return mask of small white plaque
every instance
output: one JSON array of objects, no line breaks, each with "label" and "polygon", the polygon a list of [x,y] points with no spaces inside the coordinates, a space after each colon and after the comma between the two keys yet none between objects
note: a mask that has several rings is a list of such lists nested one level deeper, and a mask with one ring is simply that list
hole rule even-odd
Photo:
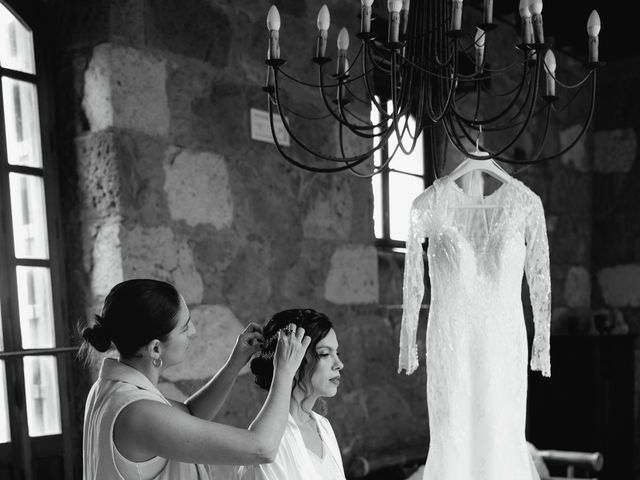
[{"label": "small white plaque", "polygon": [[[251,129],[251,139],[271,143],[275,143],[272,135],[270,123],[269,112],[252,108],[250,109]],[[279,144],[282,146],[290,146],[290,137],[284,126],[280,114],[274,113],[273,117],[275,134]]]}]

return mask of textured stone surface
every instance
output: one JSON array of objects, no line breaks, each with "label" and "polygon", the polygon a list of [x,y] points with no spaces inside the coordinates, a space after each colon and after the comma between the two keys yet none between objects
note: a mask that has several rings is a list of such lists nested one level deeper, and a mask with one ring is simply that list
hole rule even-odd
[{"label": "textured stone surface", "polygon": [[171,282],[182,294],[188,304],[196,304],[202,301],[203,289],[202,280],[194,263],[191,248],[185,240],[176,237],[170,228],[166,227],[149,228],[137,227],[130,230],[126,230],[121,233],[124,275],[128,278],[154,278]]},{"label": "textured stone surface", "polygon": [[119,151],[115,132],[108,130],[77,138],[75,145],[75,151],[78,161],[78,181],[77,186],[82,216],[92,218],[111,216],[119,213],[121,204],[120,191],[121,180],[118,166],[119,158]]},{"label": "textured stone surface", "polygon": [[606,268],[601,269],[598,273],[598,281],[603,298],[608,306],[617,307],[623,307],[627,306],[636,307],[640,306],[640,265],[636,264],[630,264]]},{"label": "textured stone surface", "polygon": [[349,304],[376,303],[379,298],[377,265],[378,267],[377,250],[373,247],[352,245],[337,248],[331,259],[331,266],[325,282],[325,300],[338,304]]},{"label": "textured stone surface", "polygon": [[225,160],[219,156],[208,152],[197,152],[184,150],[164,165],[166,178],[164,186],[172,219],[177,220],[184,220],[189,226],[210,223],[219,229],[230,227],[233,219],[233,205]]},{"label": "textured stone surface", "polygon": [[352,217],[353,201],[349,182],[344,177],[334,176],[331,181],[329,190],[321,189],[311,197],[311,204],[303,221],[303,231],[305,237],[332,240],[345,240],[349,238]]},{"label": "textured stone surface", "polygon": [[210,378],[223,366],[232,350],[238,335],[242,332],[244,327],[228,307],[221,305],[200,305],[191,309],[191,318],[197,333],[190,343],[185,361],[166,370],[162,376],[171,381],[206,379]]},{"label": "textured stone surface", "polygon": [[191,0],[187,9],[182,0],[155,0],[147,2],[146,17],[146,28],[147,42],[151,47],[194,58],[218,66],[226,66],[232,41],[229,13],[211,1],[201,0]]},{"label": "textured stone surface", "polygon": [[[587,148],[588,135],[583,135],[579,141],[566,153],[562,155],[561,160],[564,165],[570,165],[577,170],[581,172],[590,172],[592,169],[592,162],[591,155]],[[578,125],[574,125],[562,130],[560,133],[560,146],[564,149],[577,138],[581,131],[583,126],[579,124]]]},{"label": "textured stone surface", "polygon": [[589,307],[591,299],[591,281],[589,271],[584,267],[578,267],[574,266],[569,268],[565,281],[564,288],[564,297],[566,304],[570,307]]},{"label": "textured stone surface", "polygon": [[637,137],[634,129],[628,128],[624,129],[620,129],[601,131],[596,131],[594,141],[594,170],[600,173],[622,173],[629,172],[632,168],[635,162],[637,153]]},{"label": "textured stone surface", "polygon": [[114,218],[97,225],[93,242],[92,255],[92,265],[90,266],[91,278],[91,287],[93,295],[98,296],[105,296],[116,283],[118,283],[124,279],[124,271],[121,240],[120,236],[121,232],[121,227],[119,218]]},{"label": "textured stone surface", "polygon": [[98,131],[110,127],[130,128],[154,135],[163,135],[168,133],[170,118],[166,88],[166,68],[164,60],[151,54],[130,48],[119,47],[104,43],[94,48],[93,56],[85,73],[84,96],[82,105],[92,131]]}]

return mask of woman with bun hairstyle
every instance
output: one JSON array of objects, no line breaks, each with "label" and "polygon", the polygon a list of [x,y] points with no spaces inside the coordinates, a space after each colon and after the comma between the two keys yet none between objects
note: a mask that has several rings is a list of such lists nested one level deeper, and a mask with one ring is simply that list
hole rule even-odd
[{"label": "woman with bun hairstyle", "polygon": [[212,422],[213,418],[220,409],[235,381],[240,370],[261,347],[263,337],[260,326],[251,324],[240,334],[227,362],[207,384],[183,403],[164,398],[157,388],[158,380],[163,370],[183,361],[189,341],[195,334],[188,307],[182,297],[172,285],[157,280],[137,279],[118,283],[106,297],[102,312],[82,333],[84,340],[80,353],[88,360],[96,351],[117,350],[118,358],[104,358],[99,376],[88,395],[85,411],[83,445],[83,480],[187,480],[205,480],[210,478],[209,464],[249,464],[273,461],[287,422],[294,376],[310,342],[303,329],[285,325],[275,333],[273,344],[275,351],[272,359],[273,381],[264,405],[248,430]]},{"label": "woman with bun hairstyle", "polygon": [[320,398],[336,396],[343,365],[339,357],[337,337],[331,322],[326,315],[310,309],[293,309],[276,313],[264,327],[264,341],[260,354],[251,361],[251,368],[258,386],[266,390],[272,388],[273,368],[272,358],[275,354],[277,332],[286,325],[294,324],[299,328],[303,328],[311,340],[309,347],[294,378],[294,386],[291,392],[288,422],[275,459],[272,463],[241,466],[236,471],[236,480],[345,480],[340,451],[332,427],[326,418],[311,410]]}]

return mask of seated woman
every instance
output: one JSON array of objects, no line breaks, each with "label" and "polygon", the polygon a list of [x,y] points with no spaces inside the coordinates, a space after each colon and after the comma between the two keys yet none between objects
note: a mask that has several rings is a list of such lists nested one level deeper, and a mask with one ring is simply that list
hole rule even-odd
[{"label": "seated woman", "polygon": [[345,476],[340,452],[334,433],[328,420],[311,410],[321,397],[335,397],[340,381],[340,374],[344,364],[339,359],[337,338],[330,321],[324,314],[308,309],[294,309],[280,312],[274,315],[264,327],[265,342],[260,353],[251,363],[251,369],[255,376],[256,383],[265,390],[270,389],[273,370],[272,359],[276,342],[275,337],[278,331],[285,326],[292,323],[305,330],[311,341],[307,352],[294,379],[294,387],[291,393],[288,422],[274,462],[269,464],[256,464],[237,468],[237,480],[344,480]]},{"label": "seated woman", "polygon": [[195,332],[186,303],[173,286],[156,280],[137,279],[119,283],[107,294],[102,312],[82,333],[85,340],[81,351],[88,360],[94,349],[104,353],[115,346],[119,359],[106,358],[86,401],[83,438],[83,480],[197,480],[210,479],[209,464],[249,464],[273,461],[287,422],[294,376],[310,342],[303,329],[292,326],[285,332],[279,329],[274,332],[273,383],[264,405],[248,430],[227,426],[211,421],[221,407],[234,383],[240,370],[261,347],[262,339],[261,327],[251,323],[239,337],[227,362],[209,382],[183,403],[166,399],[157,389],[158,379],[165,369],[184,360],[187,347]]}]

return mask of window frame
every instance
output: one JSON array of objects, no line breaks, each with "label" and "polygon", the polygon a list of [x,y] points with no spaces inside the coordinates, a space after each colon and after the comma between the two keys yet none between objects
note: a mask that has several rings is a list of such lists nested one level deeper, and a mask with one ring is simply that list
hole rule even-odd
[{"label": "window frame", "polygon": [[[4,348],[0,353],[0,358],[5,364],[11,434],[11,441],[0,445],[0,464],[11,465],[15,479],[35,479],[42,461],[52,457],[59,458],[63,469],[62,478],[71,479],[73,471],[72,438],[76,433],[71,420],[73,409],[69,380],[72,364],[71,352],[75,352],[78,348],[71,346],[70,325],[66,325],[66,288],[64,280],[64,265],[59,184],[55,138],[55,118],[53,66],[54,55],[51,28],[46,20],[48,8],[44,1],[32,0],[2,0],[3,4],[32,31],[36,71],[34,75],[0,67],[0,75],[33,83],[37,91],[42,157],[42,168],[8,165],[4,113],[0,114],[0,205],[10,205],[9,172],[15,172],[43,177],[49,256],[48,260],[16,258],[15,253],[11,209],[0,209],[0,262],[0,306],[3,317]],[[51,275],[52,303],[56,347],[43,349],[23,349],[21,341],[16,266],[47,266]],[[44,354],[56,357],[61,423],[61,434],[30,438],[28,429],[23,357]],[[3,94],[0,88],[0,106],[3,106]]]}]

